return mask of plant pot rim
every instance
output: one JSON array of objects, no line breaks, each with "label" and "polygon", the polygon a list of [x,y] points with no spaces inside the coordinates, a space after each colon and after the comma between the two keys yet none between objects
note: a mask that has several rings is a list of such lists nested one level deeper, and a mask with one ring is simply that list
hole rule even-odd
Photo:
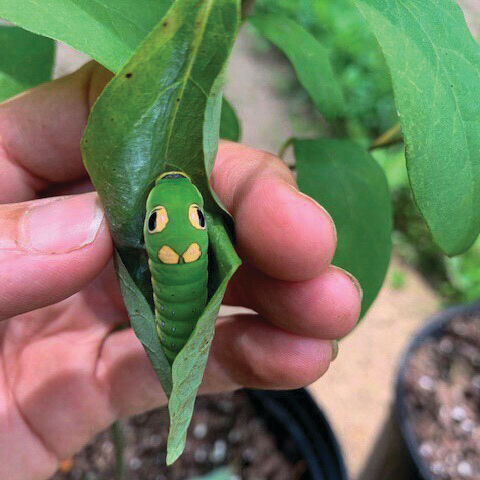
[{"label": "plant pot rim", "polygon": [[[348,480],[344,459],[340,446],[326,416],[319,405],[315,402],[310,394],[304,387],[300,389],[276,391],[245,389],[252,404],[257,411],[267,411],[272,420],[288,433],[293,440],[299,452],[305,461],[312,479],[317,480]],[[277,432],[271,433],[278,438]]]},{"label": "plant pot rim", "polygon": [[470,304],[461,304],[450,307],[435,314],[428,318],[425,325],[415,333],[406,350],[401,357],[397,371],[395,382],[395,392],[394,413],[402,436],[409,453],[415,464],[421,476],[426,480],[435,480],[427,465],[419,453],[419,446],[412,428],[408,419],[408,414],[405,400],[406,392],[404,380],[411,356],[428,338],[432,338],[439,337],[449,322],[456,317],[462,315],[471,315],[476,313],[480,313],[480,300]]}]

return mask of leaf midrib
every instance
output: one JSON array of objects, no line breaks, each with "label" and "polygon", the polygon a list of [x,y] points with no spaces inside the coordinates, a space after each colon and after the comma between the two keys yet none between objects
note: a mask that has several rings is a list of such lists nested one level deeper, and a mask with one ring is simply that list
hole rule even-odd
[{"label": "leaf midrib", "polygon": [[[166,143],[165,156],[164,158],[167,162],[170,145],[174,127],[179,109],[182,102],[186,86],[190,78],[194,63],[197,57],[198,50],[201,43],[201,39],[204,35],[210,12],[213,6],[214,0],[207,0],[207,4],[204,8],[204,13],[200,28],[198,28],[198,33],[194,35],[193,46],[187,66],[186,74],[179,92],[179,97],[181,100],[176,103],[170,122]],[[197,18],[201,16],[202,12],[200,12]],[[201,90],[204,95],[205,93],[202,88]]]}]

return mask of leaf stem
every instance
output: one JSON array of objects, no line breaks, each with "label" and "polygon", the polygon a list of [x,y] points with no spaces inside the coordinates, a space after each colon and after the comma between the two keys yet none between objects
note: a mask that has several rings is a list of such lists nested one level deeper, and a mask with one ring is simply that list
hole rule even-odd
[{"label": "leaf stem", "polygon": [[294,141],[295,141],[295,137],[290,137],[281,147],[277,156],[283,160],[285,154],[289,147],[292,146]]},{"label": "leaf stem", "polygon": [[400,122],[396,124],[373,141],[369,149],[370,151],[375,149],[390,146],[399,143],[403,141],[403,137],[401,135],[401,129]]}]

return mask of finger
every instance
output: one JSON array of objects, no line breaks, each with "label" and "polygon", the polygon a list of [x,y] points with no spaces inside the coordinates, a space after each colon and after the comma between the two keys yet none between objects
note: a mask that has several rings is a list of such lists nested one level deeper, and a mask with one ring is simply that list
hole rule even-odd
[{"label": "finger", "polygon": [[0,170],[2,174],[0,178],[0,203],[20,202],[34,198],[36,192],[45,188],[52,182],[66,182],[78,179],[86,175],[80,152],[80,143],[91,106],[111,77],[110,73],[98,64],[91,62],[78,71],[66,77],[36,87],[0,105]]},{"label": "finger", "polygon": [[350,332],[357,323],[361,311],[362,290],[357,280],[344,270],[331,266],[325,271],[313,279],[299,282],[288,282],[271,278],[249,266],[242,266],[235,275],[230,284],[224,301],[228,304],[246,307],[256,311],[269,322],[284,329],[299,335],[327,339],[338,339]]},{"label": "finger", "polygon": [[[245,315],[226,318],[218,324],[201,390],[202,394],[231,390],[241,387],[279,389],[296,388],[310,384],[326,372],[333,352],[332,342],[301,337],[281,330],[266,323],[256,315]],[[132,330],[128,329],[112,334],[104,344],[100,358],[98,379],[109,393],[112,407],[118,416],[128,416],[154,408],[165,403],[166,399],[155,373],[140,343],[136,338]]]},{"label": "finger", "polygon": [[25,203],[0,206],[0,223],[2,227],[0,233],[0,320],[12,316],[57,302],[68,297],[86,285],[101,273],[112,253],[111,239],[101,206],[96,193],[37,200]]},{"label": "finger", "polygon": [[298,388],[311,384],[327,371],[333,354],[332,342],[297,335],[272,326],[257,315],[237,315],[228,318],[218,324],[212,347],[204,388],[208,391],[222,391],[229,386],[270,389],[289,389]]},{"label": "finger", "polygon": [[234,216],[236,228],[236,246],[241,257],[269,276],[283,280],[298,281],[314,278],[330,264],[336,247],[336,234],[332,219],[323,208],[311,199],[298,191],[288,167],[272,155],[230,142],[222,142],[220,147],[212,177],[213,187],[226,207]]}]

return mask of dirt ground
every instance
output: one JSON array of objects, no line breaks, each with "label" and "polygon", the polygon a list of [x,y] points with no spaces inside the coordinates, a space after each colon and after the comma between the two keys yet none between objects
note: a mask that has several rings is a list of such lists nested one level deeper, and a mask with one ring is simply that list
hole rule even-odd
[{"label": "dirt ground", "polygon": [[[412,335],[427,317],[439,309],[439,300],[436,295],[417,274],[393,258],[388,278],[379,297],[355,332],[341,343],[339,356],[325,376],[309,388],[329,417],[341,443],[349,470],[353,478],[357,477],[390,408],[394,375],[400,357]],[[285,99],[276,94],[275,78],[288,73],[288,67],[275,61],[260,64],[252,54],[250,38],[242,31],[236,44],[229,70],[225,94],[236,108],[242,121],[243,142],[254,147],[277,153],[283,142],[293,134],[288,119],[288,109]],[[56,76],[64,75],[79,67],[88,58],[64,46],[59,46]],[[469,24],[476,36],[480,30],[480,0],[463,0]],[[392,287],[391,277],[401,271],[405,278],[405,285],[400,290]]]}]

